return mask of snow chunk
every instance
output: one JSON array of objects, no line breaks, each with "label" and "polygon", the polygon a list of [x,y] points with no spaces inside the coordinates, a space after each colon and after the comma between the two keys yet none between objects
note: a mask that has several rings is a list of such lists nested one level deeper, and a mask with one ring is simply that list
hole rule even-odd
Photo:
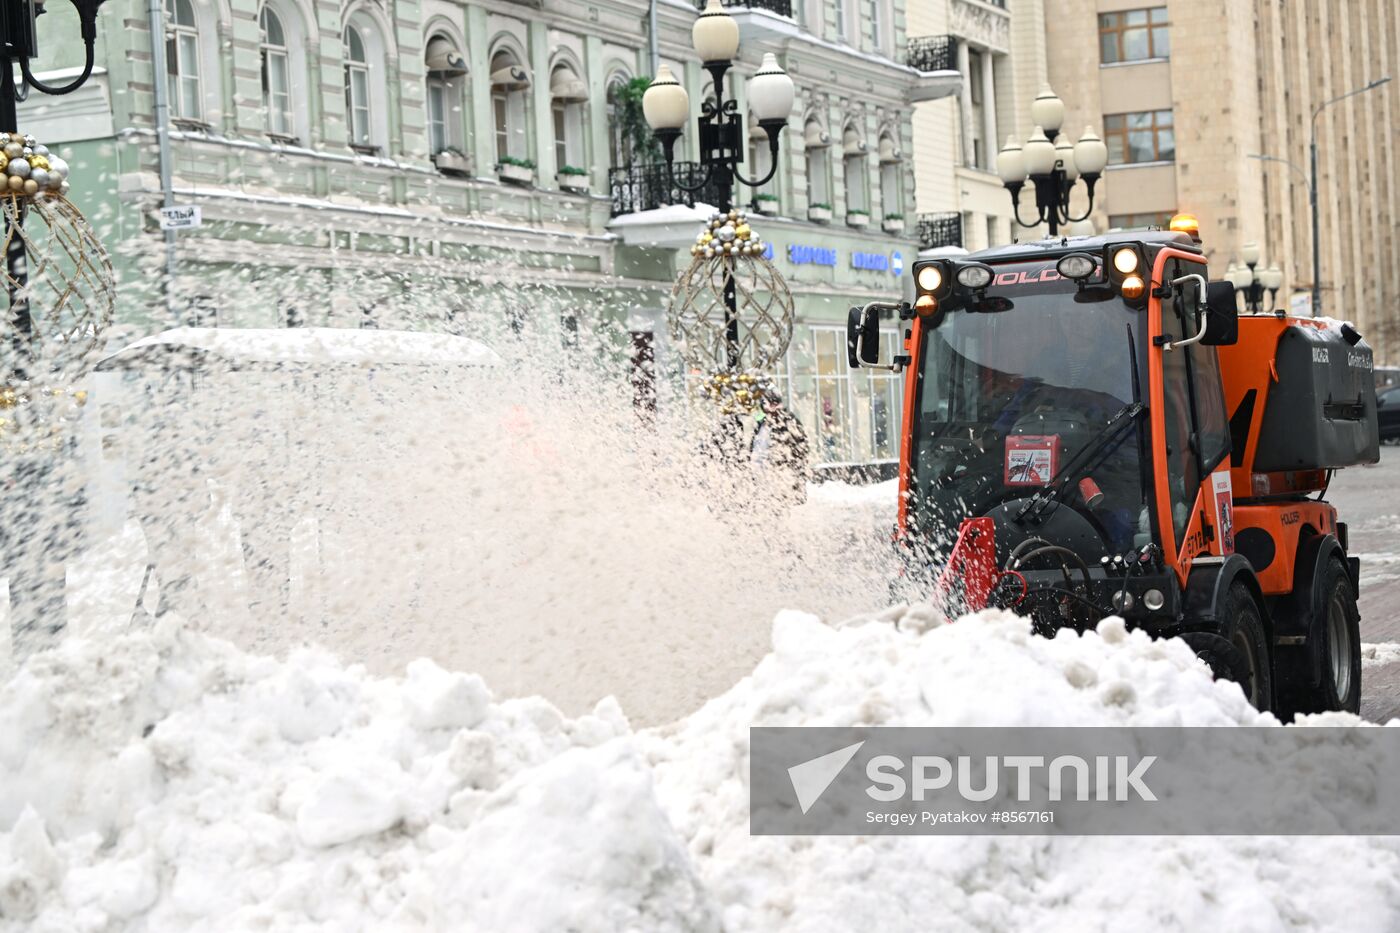
[{"label": "snow chunk", "polygon": [[296,820],[298,836],[305,845],[316,847],[334,846],[388,830],[402,819],[403,809],[401,798],[402,775],[376,761],[377,766],[355,771],[346,770],[333,773],[320,780],[297,809]]},{"label": "snow chunk", "polygon": [[414,724],[423,729],[454,728],[470,728],[479,724],[485,716],[493,697],[480,676],[458,673],[448,673],[428,659],[418,659],[407,666],[408,677],[403,689],[404,699]]}]

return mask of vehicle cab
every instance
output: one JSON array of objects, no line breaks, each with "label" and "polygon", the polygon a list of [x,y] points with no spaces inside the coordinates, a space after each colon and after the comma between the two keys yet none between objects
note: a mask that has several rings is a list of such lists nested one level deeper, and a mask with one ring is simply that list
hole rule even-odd
[{"label": "vehicle cab", "polygon": [[[1015,573],[1001,574],[988,601],[1013,600],[1046,627],[1091,623],[1111,611],[1149,623],[1174,624],[1193,563],[1230,554],[1230,436],[1215,346],[1234,339],[1234,289],[1209,312],[1206,264],[1199,245],[1185,232],[1142,231],[1110,236],[1058,238],[983,251],[964,258],[926,260],[914,264],[915,301],[896,311],[906,321],[904,356],[888,365],[908,368],[900,477],[899,536],[931,563],[952,552],[967,519],[989,519],[996,546],[983,560]],[[851,312],[849,350],[853,363],[877,366],[866,337],[875,317],[866,308]]]}]

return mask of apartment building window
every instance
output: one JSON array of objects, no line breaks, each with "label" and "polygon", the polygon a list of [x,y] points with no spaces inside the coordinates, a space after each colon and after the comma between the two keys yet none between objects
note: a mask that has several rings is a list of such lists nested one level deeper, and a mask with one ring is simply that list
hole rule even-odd
[{"label": "apartment building window", "polygon": [[1127,164],[1175,160],[1175,148],[1172,110],[1155,111],[1104,116],[1104,139],[1108,148],[1110,164]]},{"label": "apartment building window", "polygon": [[848,38],[848,30],[849,26],[846,5],[849,0],[834,0],[835,30],[835,38],[843,41]]},{"label": "apartment building window", "polygon": [[169,0],[166,7],[166,15],[170,24],[167,31],[166,51],[171,114],[173,118],[197,121],[202,118],[198,23],[191,0]]},{"label": "apartment building window", "polygon": [[1169,36],[1166,6],[1099,14],[1101,58],[1102,63],[1109,64],[1169,57]]},{"label": "apartment building window", "polygon": [[345,28],[344,40],[346,59],[344,70],[347,122],[351,146],[363,148],[372,148],[368,57],[364,39],[359,29],[352,24]]},{"label": "apartment building window", "polygon": [[493,54],[491,62],[492,103],[497,159],[522,159],[526,154],[527,145],[526,132],[526,92],[531,85],[530,73],[520,62],[513,52],[504,49]]},{"label": "apartment building window", "polygon": [[428,128],[430,153],[435,158],[445,152],[454,151],[462,154],[465,149],[464,115],[465,79],[468,72],[466,60],[454,39],[442,34],[431,37],[425,49],[425,64],[427,75]]},{"label": "apartment building window", "polygon": [[983,50],[968,48],[968,66],[969,74],[965,76],[968,82],[971,107],[970,133],[973,150],[973,165],[980,169],[987,164],[985,159],[986,143],[983,137],[985,94],[984,80]]},{"label": "apartment building window", "polygon": [[292,125],[288,44],[281,20],[270,7],[264,6],[260,15],[263,96],[268,132],[276,136],[289,137],[294,135]]},{"label": "apartment building window", "polygon": [[1109,228],[1128,229],[1148,227],[1158,227],[1166,230],[1175,211],[1165,212],[1144,212],[1109,215],[1108,220]]},{"label": "apartment building window", "polygon": [[872,47],[877,52],[882,51],[884,47],[883,32],[883,23],[882,8],[884,0],[867,0],[867,11]]},{"label": "apartment building window", "polygon": [[806,181],[809,206],[830,209],[830,158],[829,153],[830,137],[816,120],[808,120],[804,132]]}]

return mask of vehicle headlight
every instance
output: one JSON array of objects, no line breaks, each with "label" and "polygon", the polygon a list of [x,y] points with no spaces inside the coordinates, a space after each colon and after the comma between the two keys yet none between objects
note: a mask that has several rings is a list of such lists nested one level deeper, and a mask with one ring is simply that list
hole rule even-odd
[{"label": "vehicle headlight", "polygon": [[975,289],[985,288],[992,281],[992,271],[986,267],[979,265],[970,265],[959,269],[956,275],[957,282],[964,287]]},{"label": "vehicle headlight", "polygon": [[1071,254],[1060,259],[1056,267],[1059,274],[1068,279],[1077,280],[1089,277],[1094,272],[1096,264],[1093,257],[1081,254]]},{"label": "vehicle headlight", "polygon": [[1139,264],[1139,257],[1137,251],[1129,247],[1117,249],[1113,256],[1114,267],[1121,274],[1126,275],[1135,271]]},{"label": "vehicle headlight", "polygon": [[936,292],[941,287],[943,280],[942,271],[936,266],[930,265],[920,269],[916,279],[916,283],[919,289],[926,292]]}]

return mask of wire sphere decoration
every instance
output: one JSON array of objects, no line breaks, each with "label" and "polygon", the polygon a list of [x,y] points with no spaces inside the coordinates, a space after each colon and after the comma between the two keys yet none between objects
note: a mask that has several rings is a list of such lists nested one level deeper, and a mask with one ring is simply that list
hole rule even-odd
[{"label": "wire sphere decoration", "polygon": [[7,449],[56,446],[87,396],[80,384],[98,358],[115,311],[115,278],[110,256],[79,209],[60,193],[48,192],[38,195],[12,190],[0,192],[0,220],[5,225],[0,257],[7,256],[22,243],[25,254],[23,279],[0,258],[0,272],[8,302],[0,348],[0,440]]},{"label": "wire sphere decoration", "polygon": [[[673,287],[668,317],[670,335],[688,368],[708,373],[735,372],[757,373],[773,369],[786,352],[794,327],[794,303],[789,287],[775,265],[764,256],[765,245],[751,229],[743,212],[715,213],[692,249],[692,261]],[[738,340],[732,347],[729,335],[730,301],[725,294],[731,290]]]}]

